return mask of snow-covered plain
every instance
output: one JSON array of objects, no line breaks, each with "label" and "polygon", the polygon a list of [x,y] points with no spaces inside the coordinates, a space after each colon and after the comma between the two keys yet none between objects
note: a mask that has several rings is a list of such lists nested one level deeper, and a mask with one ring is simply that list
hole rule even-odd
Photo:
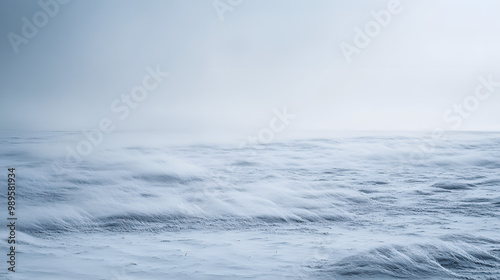
[{"label": "snow-covered plain", "polygon": [[[337,279],[500,279],[500,133],[447,133],[446,139],[428,143],[431,150],[410,160],[408,156],[419,149],[418,135],[408,134],[394,135],[386,134],[293,139],[240,148],[235,145],[193,142],[173,143],[167,135],[146,133],[129,135],[121,133],[109,136],[79,163],[65,161],[65,147],[85,139],[81,133],[57,132],[7,133],[1,135],[0,160],[2,168],[15,167],[18,187],[18,258],[15,273],[7,273],[7,241],[1,243],[3,268],[0,277],[6,279]],[[0,191],[0,204],[6,206],[6,191]],[[1,218],[6,221],[6,207],[2,207]],[[6,228],[2,227],[0,235],[9,236]]]}]

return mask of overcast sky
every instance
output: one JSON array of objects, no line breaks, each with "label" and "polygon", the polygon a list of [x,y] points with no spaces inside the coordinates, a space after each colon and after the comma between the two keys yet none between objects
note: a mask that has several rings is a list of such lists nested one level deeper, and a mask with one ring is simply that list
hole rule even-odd
[{"label": "overcast sky", "polygon": [[[487,87],[482,87],[483,101],[473,95],[480,84],[479,77],[500,82],[500,1],[447,0],[402,1],[398,12],[370,39],[370,43],[346,58],[340,46],[342,42],[355,48],[356,27],[363,30],[375,19],[371,12],[386,10],[390,1],[366,0],[351,1],[313,0],[250,0],[236,1],[221,0],[219,8],[235,3],[230,11],[215,10],[213,1],[160,0],[108,1],[74,0],[57,8],[45,23],[38,1],[2,1],[0,5],[0,99],[0,129],[56,130],[79,130],[96,128],[104,117],[111,119],[119,130],[158,129],[169,131],[251,131],[267,126],[275,108],[281,111],[284,106],[297,117],[289,124],[295,130],[423,130],[438,128],[462,130],[500,130],[500,87],[493,87],[489,97]],[[148,67],[171,73],[124,117],[111,109],[113,102],[143,83]],[[32,24],[37,19],[42,26],[27,39],[23,34],[24,17]],[[454,105],[467,101],[470,111],[455,112]]]}]

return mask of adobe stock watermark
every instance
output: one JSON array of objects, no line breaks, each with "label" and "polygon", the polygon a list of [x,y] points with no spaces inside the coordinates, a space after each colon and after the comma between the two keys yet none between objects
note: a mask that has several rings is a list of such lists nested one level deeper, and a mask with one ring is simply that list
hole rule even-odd
[{"label": "adobe stock watermark", "polygon": [[399,0],[388,0],[387,8],[376,12],[372,10],[370,13],[374,20],[369,21],[365,24],[364,29],[357,27],[354,28],[355,34],[353,40],[353,44],[350,44],[343,41],[338,44],[347,62],[351,64],[352,56],[359,54],[366,48],[371,44],[372,40],[379,36],[381,33],[383,28],[385,28],[391,23],[393,16],[398,14],[402,12],[403,8]]},{"label": "adobe stock watermark", "polygon": [[324,265],[330,262],[333,252],[331,248],[335,242],[335,238],[331,234],[325,233],[320,233],[322,234],[317,234],[311,242],[312,248],[312,252],[307,254],[304,258],[292,271],[292,275],[282,277],[282,279],[298,279],[303,280],[312,278],[310,274],[314,272],[314,267]]},{"label": "adobe stock watermark", "polygon": [[59,13],[61,6],[68,4],[71,0],[41,0],[37,2],[41,9],[33,14],[30,20],[26,17],[21,17],[22,24],[20,35],[13,32],[8,32],[7,37],[16,55],[19,51],[20,44],[28,44],[29,40],[34,38],[38,33],[40,29],[44,27],[49,23],[50,19],[55,17]]},{"label": "adobe stock watermark", "polygon": [[[110,105],[110,109],[120,121],[124,121],[130,114],[132,110],[137,108],[148,96],[148,94],[156,89],[163,82],[164,78],[168,77],[170,73],[161,71],[158,64],[155,69],[149,66],[145,69],[147,73],[143,78],[141,84],[132,88],[128,94],[122,94],[120,97],[113,100]],[[115,123],[112,118],[104,117],[99,122],[97,127],[88,131],[82,131],[82,133],[85,138],[74,145],[67,145],[66,150],[65,163],[69,164],[73,163],[74,164],[80,163],[86,156],[90,155],[95,147],[101,144],[104,139],[105,134],[108,134],[114,131],[116,127]],[[62,168],[54,163],[52,165],[53,169],[60,172]]]},{"label": "adobe stock watermark", "polygon": [[236,7],[237,7],[242,4],[243,0],[216,0],[213,2],[213,6],[218,16],[221,21],[224,21],[224,15],[225,13],[234,11]]},{"label": "adobe stock watermark", "polygon": [[[121,268],[119,272],[115,269],[111,271],[112,276],[111,280],[135,280],[139,279],[127,273],[125,268]],[[131,263],[130,265],[136,265],[135,263]]]},{"label": "adobe stock watermark", "polygon": [[[254,157],[257,155],[258,145],[272,142],[274,139],[276,134],[283,132],[286,128],[296,116],[287,111],[287,107],[284,105],[281,111],[275,108],[272,111],[274,116],[269,120],[268,126],[262,128],[258,131],[256,135],[252,136],[248,136],[246,141],[239,142],[238,148],[240,150],[247,146],[251,145],[251,150],[245,150],[245,156],[249,157],[250,156]],[[216,175],[211,172],[209,174],[218,186],[227,187],[229,186],[228,182],[230,178],[230,174],[234,173],[238,165],[232,164],[228,165],[224,168],[225,174],[224,173],[225,180],[220,179]]]},{"label": "adobe stock watermark", "polygon": [[[273,109],[274,116],[269,120],[268,126],[261,129],[258,132],[255,136],[251,136],[247,137],[247,141],[242,141],[238,147],[242,148],[250,144],[254,146],[257,144],[264,144],[269,143],[273,141],[276,133],[281,133],[290,123],[296,116],[287,112],[287,106],[283,106],[281,113],[278,109]],[[278,124],[278,121],[282,123]]]},{"label": "adobe stock watermark", "polygon": [[500,86],[500,82],[494,81],[492,75],[488,75],[487,77],[482,76],[478,77],[478,83],[473,93],[465,97],[461,102],[453,104],[452,108],[445,111],[443,115],[443,121],[452,126],[448,129],[444,128],[435,128],[428,138],[420,140],[420,144],[416,147],[408,157],[408,162],[413,163],[424,158],[429,154],[434,152],[438,142],[445,139],[446,135],[446,131],[456,131],[462,126],[466,119],[470,118],[474,112],[480,108],[481,103],[483,103],[491,97],[494,92],[495,94]]}]

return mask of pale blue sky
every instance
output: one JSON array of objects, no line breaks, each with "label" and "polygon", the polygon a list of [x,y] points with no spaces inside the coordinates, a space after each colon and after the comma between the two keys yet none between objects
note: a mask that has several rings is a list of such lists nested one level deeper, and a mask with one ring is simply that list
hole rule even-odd
[{"label": "pale blue sky", "polygon": [[[267,126],[273,109],[285,106],[298,117],[290,125],[295,130],[311,129],[326,130],[417,130],[439,128],[450,129],[453,123],[443,122],[443,114],[473,93],[478,84],[478,77],[491,75],[494,81],[500,81],[500,22],[498,1],[461,1],[451,0],[401,1],[402,9],[369,45],[348,64],[339,47],[340,42],[353,43],[356,27],[364,28],[373,18],[370,12],[386,9],[389,1],[367,0],[354,1],[306,0],[301,1],[269,0],[244,0],[220,20],[211,1],[96,1],[74,0],[60,7],[59,12],[25,44],[21,44],[16,55],[7,35],[11,32],[21,35],[22,17],[32,18],[41,8],[36,1],[4,1],[0,1],[0,75],[0,129],[77,130],[96,128],[101,118],[108,117],[114,121],[119,129],[160,129],[168,131],[250,131]],[[146,74],[145,67],[158,65],[171,75],[122,121],[109,109],[112,101],[139,85]],[[493,94],[465,119],[458,130],[500,130],[500,89]]]}]

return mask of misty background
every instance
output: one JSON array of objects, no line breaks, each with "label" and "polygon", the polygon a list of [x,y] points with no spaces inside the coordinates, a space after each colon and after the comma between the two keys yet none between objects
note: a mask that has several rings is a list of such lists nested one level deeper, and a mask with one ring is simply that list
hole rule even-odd
[{"label": "misty background", "polygon": [[[15,52],[7,35],[11,32],[21,35],[22,17],[30,19],[41,9],[37,1],[4,1],[0,1],[0,76],[0,129],[39,130],[87,130],[98,127],[102,118],[112,118],[118,130],[155,130],[197,133],[248,133],[267,126],[275,108],[279,110],[285,106],[297,118],[289,125],[294,131],[369,130],[431,130],[435,128],[451,129],[443,120],[444,113],[473,93],[478,83],[478,77],[491,75],[494,81],[500,81],[499,61],[500,1],[401,1],[401,9],[362,52],[353,56],[349,64],[338,45],[343,42],[353,45],[356,27],[363,29],[373,18],[370,12],[386,9],[389,1],[328,1],[244,0],[224,14],[224,21],[219,17],[212,1],[72,1],[60,7],[59,12],[26,44],[19,45],[19,53]],[[125,120],[120,121],[110,108],[113,101],[143,82],[147,66],[171,73]],[[500,130],[500,90],[480,105],[457,130]]]}]

